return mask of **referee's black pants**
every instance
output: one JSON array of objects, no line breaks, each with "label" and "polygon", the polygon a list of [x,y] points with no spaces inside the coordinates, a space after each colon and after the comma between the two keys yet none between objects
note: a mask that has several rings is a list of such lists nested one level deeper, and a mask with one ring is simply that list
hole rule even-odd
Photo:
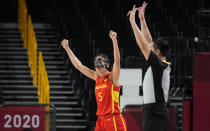
[{"label": "referee's black pants", "polygon": [[169,121],[169,113],[167,107],[165,103],[160,103],[158,104],[145,104],[143,107],[143,131],[168,131]]}]

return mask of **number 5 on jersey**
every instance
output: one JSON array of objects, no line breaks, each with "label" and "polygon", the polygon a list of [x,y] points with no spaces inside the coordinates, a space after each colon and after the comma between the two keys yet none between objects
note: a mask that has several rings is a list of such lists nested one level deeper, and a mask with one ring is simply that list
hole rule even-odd
[{"label": "number 5 on jersey", "polygon": [[102,93],[103,92],[98,92],[99,101],[101,102],[103,100]]}]

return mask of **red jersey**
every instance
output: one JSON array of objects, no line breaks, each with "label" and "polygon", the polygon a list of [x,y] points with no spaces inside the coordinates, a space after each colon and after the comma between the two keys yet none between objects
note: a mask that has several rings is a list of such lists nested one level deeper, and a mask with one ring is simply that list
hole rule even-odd
[{"label": "red jersey", "polygon": [[98,116],[116,114],[120,114],[121,112],[119,105],[119,97],[120,87],[113,85],[109,77],[111,73],[110,73],[103,78],[97,77],[95,87],[95,93],[97,104],[97,111],[96,115]]}]

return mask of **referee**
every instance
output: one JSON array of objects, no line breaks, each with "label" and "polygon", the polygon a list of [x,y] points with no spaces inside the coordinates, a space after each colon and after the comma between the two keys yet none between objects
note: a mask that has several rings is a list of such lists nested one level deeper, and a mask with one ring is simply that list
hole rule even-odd
[{"label": "referee", "polygon": [[144,101],[143,112],[143,130],[146,131],[166,131],[168,130],[169,120],[169,115],[168,110],[166,105],[168,98],[168,94],[170,82],[170,63],[165,61],[166,57],[166,53],[168,49],[168,45],[167,41],[161,38],[160,38],[154,41],[154,48],[155,52],[159,52],[157,56],[153,51],[150,51],[149,56],[147,60],[149,67],[146,72],[144,77],[143,86],[143,97]]},{"label": "referee", "polygon": [[[166,56],[169,49],[169,45],[167,41],[166,40],[162,38],[158,38],[157,40],[152,40],[152,38],[147,26],[144,16],[145,9],[147,5],[148,4],[144,2],[141,7],[137,8],[134,5],[132,10],[128,12],[130,22],[138,45],[146,60],[149,65],[149,66],[146,72],[143,83],[143,97],[144,101],[143,112],[143,131],[166,131],[168,130],[169,120],[169,115],[168,110],[166,104],[168,100],[168,94],[170,83],[170,63],[166,61]],[[137,10],[138,12],[139,18],[140,20],[141,30],[140,30],[135,21],[135,15]]]}]

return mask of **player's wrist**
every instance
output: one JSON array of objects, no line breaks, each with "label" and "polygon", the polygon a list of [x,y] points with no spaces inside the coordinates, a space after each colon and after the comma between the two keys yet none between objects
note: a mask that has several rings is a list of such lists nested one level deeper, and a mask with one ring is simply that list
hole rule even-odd
[{"label": "player's wrist", "polygon": [[117,41],[117,38],[112,38],[112,41],[115,42]]}]

